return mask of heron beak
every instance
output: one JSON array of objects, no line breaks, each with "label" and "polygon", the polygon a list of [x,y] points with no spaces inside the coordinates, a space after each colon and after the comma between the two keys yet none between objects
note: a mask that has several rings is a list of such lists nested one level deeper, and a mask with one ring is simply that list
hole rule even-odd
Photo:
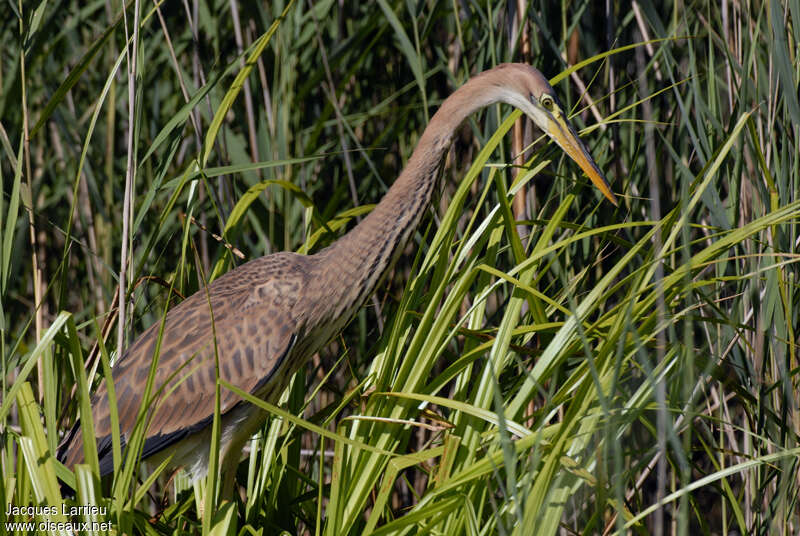
[{"label": "heron beak", "polygon": [[598,167],[585,146],[569,122],[563,114],[556,114],[556,117],[550,117],[546,132],[580,167],[608,200],[618,207],[618,202],[602,172]]}]

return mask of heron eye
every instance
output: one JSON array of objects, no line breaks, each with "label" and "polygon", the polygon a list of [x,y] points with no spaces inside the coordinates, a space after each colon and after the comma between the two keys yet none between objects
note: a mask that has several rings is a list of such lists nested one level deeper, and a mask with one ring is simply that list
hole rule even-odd
[{"label": "heron eye", "polygon": [[540,102],[543,107],[547,110],[552,112],[555,108],[555,103],[553,98],[546,94],[541,97]]}]

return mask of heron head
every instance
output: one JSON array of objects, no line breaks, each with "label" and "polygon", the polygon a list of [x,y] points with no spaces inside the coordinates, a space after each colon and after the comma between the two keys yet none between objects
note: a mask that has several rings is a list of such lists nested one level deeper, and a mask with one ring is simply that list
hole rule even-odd
[{"label": "heron head", "polygon": [[559,145],[581,168],[595,185],[614,205],[618,204],[607,181],[571,124],[554,90],[545,77],[535,68],[520,64],[509,64],[515,72],[509,72],[504,84],[499,88],[502,93],[502,100],[522,110],[539,128]]}]

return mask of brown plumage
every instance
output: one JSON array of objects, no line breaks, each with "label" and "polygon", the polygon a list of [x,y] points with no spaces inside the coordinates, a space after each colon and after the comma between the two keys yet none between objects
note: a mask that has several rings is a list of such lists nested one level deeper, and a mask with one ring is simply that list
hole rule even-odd
[{"label": "brown plumage", "polygon": [[[432,196],[438,169],[457,127],[475,110],[501,100],[521,109],[574,159],[609,200],[617,204],[603,176],[569,124],[549,83],[537,70],[523,64],[504,64],[473,78],[444,101],[423,134],[405,169],[373,211],[357,226],[326,249],[308,256],[284,252],[253,260],[218,278],[206,290],[200,290],[167,313],[154,385],[156,389],[168,382],[160,397],[151,404],[142,458],[160,459],[172,453],[171,466],[185,466],[194,479],[207,471],[211,421],[213,417],[215,384],[213,320],[221,378],[265,400],[275,402],[296,370],[346,325],[385,276],[419,222]],[[113,370],[123,444],[134,428],[161,325],[157,321],[126,350]],[[236,467],[243,443],[263,424],[266,415],[224,388],[221,392],[221,451],[226,467]],[[91,399],[102,475],[112,471],[111,432],[107,390],[103,383]],[[83,446],[77,423],[59,448],[59,457],[69,468],[83,460]]]}]

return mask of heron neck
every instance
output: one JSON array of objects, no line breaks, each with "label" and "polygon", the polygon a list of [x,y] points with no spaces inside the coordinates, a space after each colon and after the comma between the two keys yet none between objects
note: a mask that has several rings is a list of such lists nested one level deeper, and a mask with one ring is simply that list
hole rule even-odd
[{"label": "heron neck", "polygon": [[[444,101],[423,133],[404,170],[370,214],[355,227],[327,248],[316,254],[321,273],[315,280],[328,288],[321,287],[317,293],[326,304],[322,309],[332,308],[329,313],[336,317],[345,317],[345,322],[358,310],[393,266],[403,248],[415,230],[432,198],[440,167],[457,128],[474,111],[498,100],[492,97],[492,81],[478,76],[460,88]],[[334,281],[340,284],[329,284]]]}]

